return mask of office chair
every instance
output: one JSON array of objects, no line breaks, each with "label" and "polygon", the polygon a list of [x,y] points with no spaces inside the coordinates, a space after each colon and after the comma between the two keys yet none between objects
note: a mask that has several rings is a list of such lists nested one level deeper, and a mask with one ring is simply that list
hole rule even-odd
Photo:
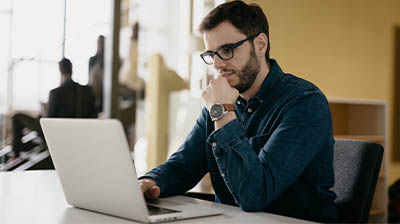
[{"label": "office chair", "polygon": [[384,150],[380,144],[365,141],[355,140],[336,139],[334,147],[334,161],[335,183],[334,187],[331,190],[337,194],[337,198],[335,201],[338,210],[339,222],[367,223],[380,169]]},{"label": "office chair", "polygon": [[[334,160],[335,186],[330,189],[338,195],[335,201],[338,211],[339,223],[346,223],[353,222],[360,223],[367,223],[372,202],[381,165],[383,154],[383,148],[380,144],[364,141],[356,140],[336,139],[334,147]],[[183,195],[204,200],[215,201],[215,196],[212,194],[197,192],[188,192]]]}]

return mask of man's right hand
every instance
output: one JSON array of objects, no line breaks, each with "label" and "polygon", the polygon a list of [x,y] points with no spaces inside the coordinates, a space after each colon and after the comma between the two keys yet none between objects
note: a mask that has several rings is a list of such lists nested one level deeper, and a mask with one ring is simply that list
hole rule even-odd
[{"label": "man's right hand", "polygon": [[143,178],[145,179],[140,179],[138,182],[145,197],[149,199],[156,199],[159,197],[160,193],[160,189],[156,184],[156,183],[153,179],[147,178]]}]

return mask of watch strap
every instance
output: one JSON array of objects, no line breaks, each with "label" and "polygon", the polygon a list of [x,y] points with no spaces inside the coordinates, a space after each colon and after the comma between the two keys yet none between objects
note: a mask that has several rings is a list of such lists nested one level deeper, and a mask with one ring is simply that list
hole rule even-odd
[{"label": "watch strap", "polygon": [[225,111],[235,111],[235,108],[233,104],[222,104],[224,108]]}]

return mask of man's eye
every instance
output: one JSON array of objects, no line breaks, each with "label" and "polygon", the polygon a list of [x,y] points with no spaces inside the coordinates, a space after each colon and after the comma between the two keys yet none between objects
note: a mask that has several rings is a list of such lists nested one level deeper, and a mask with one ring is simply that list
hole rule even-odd
[{"label": "man's eye", "polygon": [[229,48],[221,48],[219,52],[221,54],[228,56],[231,54],[231,49]]}]

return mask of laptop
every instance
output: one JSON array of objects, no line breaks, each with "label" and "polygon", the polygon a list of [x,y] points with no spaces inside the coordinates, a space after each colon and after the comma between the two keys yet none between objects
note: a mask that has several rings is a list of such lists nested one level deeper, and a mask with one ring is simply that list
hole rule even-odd
[{"label": "laptop", "polygon": [[142,222],[151,223],[223,214],[223,210],[198,204],[177,201],[175,197],[159,199],[155,201],[146,202],[138,182],[133,160],[131,156],[122,124],[118,120],[78,119],[68,119],[42,118],[40,121],[51,156],[62,186],[67,203],[75,207],[133,220]]}]

